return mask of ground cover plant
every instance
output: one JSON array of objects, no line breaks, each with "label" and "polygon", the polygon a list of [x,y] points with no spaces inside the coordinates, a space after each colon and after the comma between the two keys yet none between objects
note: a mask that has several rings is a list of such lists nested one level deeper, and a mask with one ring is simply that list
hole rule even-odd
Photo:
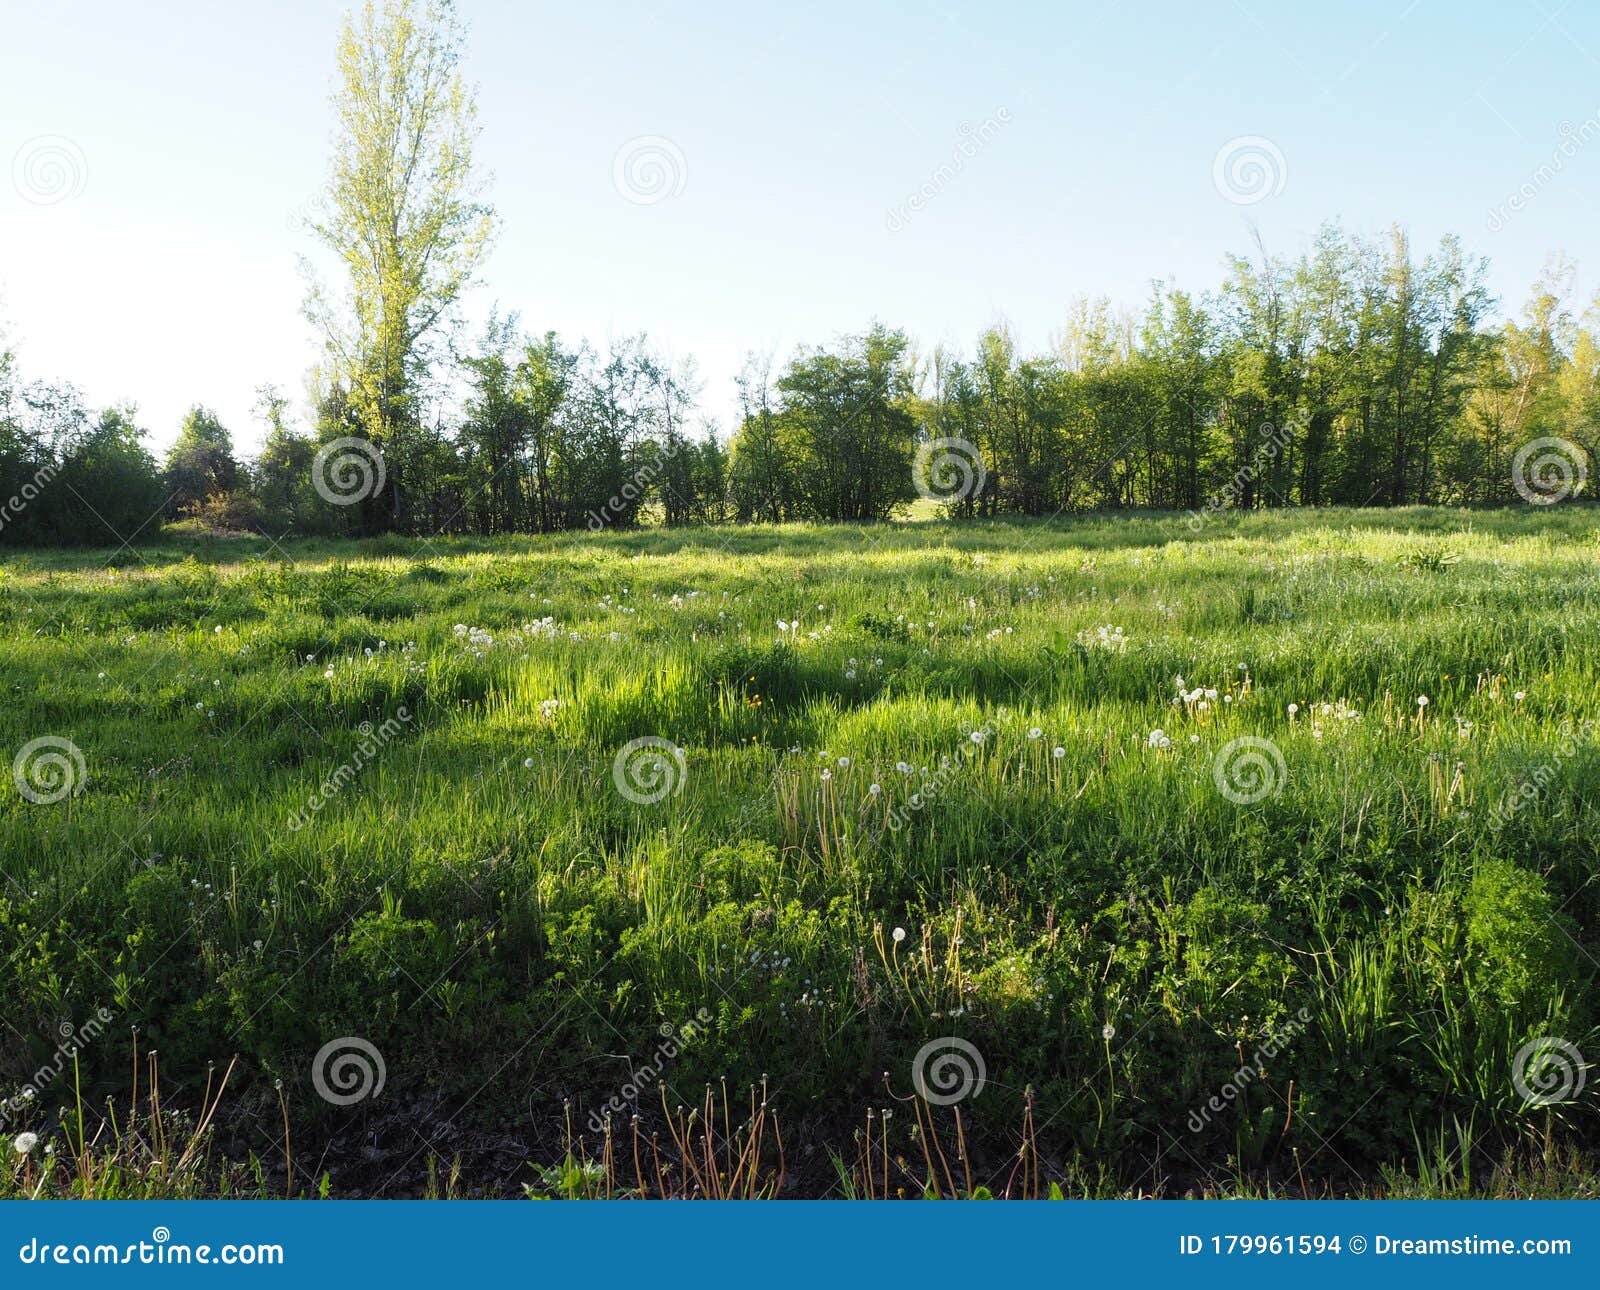
[{"label": "ground cover plant", "polygon": [[530,537],[287,542],[177,537],[118,551],[11,551],[1,561],[0,973],[6,997],[0,1083],[14,1189],[38,1186],[45,1158],[81,1160],[104,1107],[144,1106],[159,1062],[163,1106],[237,1164],[227,1185],[279,1194],[911,1194],[1454,1193],[1533,1169],[1543,1195],[1592,1171],[1596,808],[1600,522],[1575,504],[1514,511],[1415,509],[616,532]]}]

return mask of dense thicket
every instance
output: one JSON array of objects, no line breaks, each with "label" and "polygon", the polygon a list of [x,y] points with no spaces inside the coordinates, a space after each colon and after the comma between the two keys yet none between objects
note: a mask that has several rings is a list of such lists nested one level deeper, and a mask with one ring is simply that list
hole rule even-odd
[{"label": "dense thicket", "polygon": [[[237,460],[229,431],[204,407],[191,410],[164,464],[150,457],[130,408],[92,414],[70,387],[23,383],[11,354],[0,352],[0,536],[11,543],[122,542],[184,515],[215,528],[338,534],[551,531],[619,525],[886,519],[919,493],[937,493],[955,515],[1030,514],[1141,507],[1197,511],[1295,506],[1513,502],[1512,457],[1535,438],[1560,437],[1581,463],[1600,446],[1600,309],[1573,317],[1571,264],[1554,261],[1514,322],[1493,322],[1484,263],[1451,238],[1419,258],[1400,230],[1375,243],[1329,227],[1293,262],[1263,252],[1231,259],[1221,288],[1199,296],[1157,283],[1142,314],[1079,301],[1047,353],[1022,355],[1004,326],[984,332],[971,355],[917,351],[904,333],[881,326],[794,354],[782,368],[753,355],[738,379],[739,423],[723,436],[698,413],[702,392],[691,365],[667,362],[640,336],[598,352],[494,319],[471,354],[437,361],[404,402],[407,423],[376,442],[358,396],[339,378],[316,381],[310,432],[295,428],[286,399],[268,387],[257,405],[267,437],[255,460]],[[382,483],[355,496],[324,485],[335,440],[382,460]],[[971,468],[946,480],[926,468],[930,444]]]}]

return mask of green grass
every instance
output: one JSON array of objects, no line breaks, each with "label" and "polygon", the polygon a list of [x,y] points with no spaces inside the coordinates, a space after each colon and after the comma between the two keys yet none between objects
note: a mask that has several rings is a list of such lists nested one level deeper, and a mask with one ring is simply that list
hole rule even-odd
[{"label": "green grass", "polygon": [[[1533,1106],[1514,1078],[1518,1049],[1545,1036],[1600,1056],[1595,1010],[1597,757],[1588,724],[1600,717],[1600,511],[1571,507],[1509,512],[1303,512],[1188,525],[1160,515],[1063,523],[660,531],[532,539],[293,543],[173,541],[133,550],[7,554],[0,566],[0,751],[55,735],[82,754],[68,796],[41,804],[0,783],[0,979],[6,983],[0,1097],[74,1049],[89,1103],[130,1093],[129,1030],[158,1051],[171,1105],[201,1105],[208,1064],[240,1058],[214,1132],[232,1158],[284,1159],[278,1088],[288,1103],[298,1190],[411,1194],[432,1161],[458,1161],[466,1189],[517,1194],[560,1160],[605,1152],[588,1118],[643,1070],[641,1128],[668,1137],[676,1110],[727,1082],[726,1149],[763,1074],[782,1134],[784,1194],[920,1192],[932,1146],[964,1154],[955,1182],[1002,1192],[1025,1140],[1037,1174],[1076,1195],[1225,1190],[1458,1191],[1498,1169],[1592,1170],[1594,1085]],[[918,1051],[950,1036],[980,1053],[987,1083],[953,1108],[912,1104]],[[313,1055],[349,1035],[374,1045],[387,1071],[381,1094],[339,1107],[314,1091]],[[647,735],[671,745],[633,769],[669,793],[642,804],[619,792],[613,758]],[[49,1137],[73,1093],[70,1069],[5,1120]],[[1245,735],[1271,742],[1237,770],[1243,794],[1219,789],[1218,756]],[[662,1057],[664,1027],[696,1021],[697,1034]],[[1279,1050],[1245,1081],[1235,1076],[1275,1034]]]}]

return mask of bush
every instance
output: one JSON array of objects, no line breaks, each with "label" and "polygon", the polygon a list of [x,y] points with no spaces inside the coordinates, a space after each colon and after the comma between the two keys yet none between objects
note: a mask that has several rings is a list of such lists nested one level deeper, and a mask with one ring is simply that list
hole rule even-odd
[{"label": "bush", "polygon": [[1469,954],[1469,984],[1476,994],[1512,1012],[1527,1006],[1543,1013],[1546,1001],[1563,991],[1574,974],[1573,922],[1555,910],[1542,877],[1507,860],[1490,860],[1479,865],[1464,900]]}]

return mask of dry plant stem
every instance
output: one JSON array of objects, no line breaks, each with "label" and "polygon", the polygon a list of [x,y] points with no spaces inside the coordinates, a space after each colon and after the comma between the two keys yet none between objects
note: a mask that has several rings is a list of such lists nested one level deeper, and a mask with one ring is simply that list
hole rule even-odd
[{"label": "dry plant stem", "polygon": [[[220,1104],[233,1069],[238,1060],[237,1056],[231,1060],[218,1086],[215,1096],[208,1105],[203,1105],[201,1118],[190,1138],[189,1144],[180,1158],[176,1167],[180,1172],[191,1163],[199,1149]],[[285,1108],[285,1138],[286,1154],[288,1149],[287,1124],[287,1112]]]},{"label": "dry plant stem", "polygon": [[643,1173],[639,1147],[639,1118],[636,1114],[631,1117],[632,1154],[638,1193],[641,1199],[648,1197],[648,1190]]},{"label": "dry plant stem", "polygon": [[875,1197],[873,1170],[872,1133],[872,1112],[870,1108],[866,1111],[866,1123],[864,1144],[862,1155],[866,1170],[867,1193],[869,1197]]},{"label": "dry plant stem", "polygon": [[652,1133],[651,1146],[658,1193],[664,1199],[667,1195],[667,1190],[661,1164],[660,1156],[659,1133]]},{"label": "dry plant stem", "polygon": [[957,1142],[958,1156],[963,1168],[966,1187],[965,1193],[969,1198],[972,1194],[972,1187],[970,1167],[964,1129],[959,1106],[954,1108],[957,1133]]},{"label": "dry plant stem", "polygon": [[883,1117],[883,1131],[882,1135],[883,1151],[883,1199],[890,1200],[890,1112],[886,1111]]}]

